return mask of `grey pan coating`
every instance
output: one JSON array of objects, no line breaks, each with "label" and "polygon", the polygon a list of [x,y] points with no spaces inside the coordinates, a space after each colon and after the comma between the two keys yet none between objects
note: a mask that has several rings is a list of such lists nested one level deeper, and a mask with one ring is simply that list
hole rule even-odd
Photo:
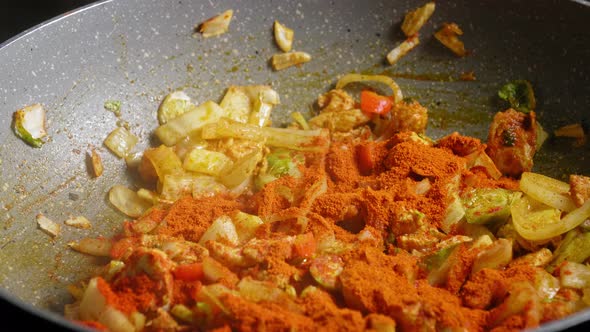
[{"label": "grey pan coating", "polygon": [[[151,133],[157,124],[155,112],[162,97],[174,89],[185,88],[196,101],[218,100],[229,84],[270,84],[280,93],[282,101],[272,118],[276,126],[285,123],[289,112],[297,110],[309,114],[314,99],[333,85],[338,75],[353,71],[392,74],[407,96],[414,97],[429,108],[431,120],[427,133],[435,139],[456,130],[485,140],[490,119],[503,106],[495,96],[501,84],[514,79],[527,79],[533,83],[538,99],[538,117],[548,132],[570,122],[589,121],[590,89],[590,7],[584,1],[439,1],[433,18],[421,32],[422,45],[393,67],[384,65],[384,55],[403,39],[399,26],[404,14],[425,1],[324,1],[316,0],[284,1],[190,1],[122,0],[99,2],[40,25],[4,43],[0,49],[0,283],[4,295],[46,315],[61,312],[70,299],[65,286],[89,275],[104,261],[71,252],[66,243],[83,237],[115,234],[125,218],[110,207],[105,194],[113,184],[133,185],[133,179],[122,162],[101,146],[107,134],[122,120],[141,138],[140,149],[154,142]],[[551,138],[538,156],[535,170],[552,175],[575,173],[590,175],[589,144],[575,149],[571,140]],[[23,106],[39,102],[48,109],[49,141],[40,149],[29,148],[10,131],[12,113]],[[314,60],[298,68],[273,73],[267,60],[278,51],[272,40],[271,26],[275,18],[295,30],[295,49],[310,53]],[[443,22],[457,22],[465,32],[463,39],[471,54],[463,59],[456,58],[431,36]],[[84,215],[94,223],[93,229],[88,231],[63,227],[63,235],[53,240],[36,227],[35,216],[39,212],[60,223],[71,215]],[[228,34],[208,39],[190,37],[195,24],[228,8],[236,10]],[[85,154],[93,147],[97,148],[103,157],[106,173],[96,180],[88,175]],[[590,310],[574,317],[547,325],[546,330],[562,329],[590,318]],[[104,101],[122,100],[122,116],[118,118],[103,109]],[[459,74],[473,70],[478,80],[471,82],[458,80]]]}]

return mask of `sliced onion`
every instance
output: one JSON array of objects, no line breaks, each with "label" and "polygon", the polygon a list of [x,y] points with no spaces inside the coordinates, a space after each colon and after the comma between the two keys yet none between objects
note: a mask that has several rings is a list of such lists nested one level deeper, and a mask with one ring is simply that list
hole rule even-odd
[{"label": "sliced onion", "polygon": [[118,210],[127,215],[135,218],[141,216],[151,205],[150,203],[143,199],[138,196],[136,192],[124,186],[120,185],[114,185],[109,192],[109,200]]},{"label": "sliced onion", "polygon": [[182,170],[182,163],[180,159],[175,153],[173,148],[162,145],[156,148],[152,148],[145,151],[142,158],[142,162],[139,166],[139,172],[144,180],[152,179],[155,172],[159,181],[164,181],[166,175],[176,173]]},{"label": "sliced onion", "polygon": [[536,272],[534,287],[535,287],[539,296],[543,300],[549,300],[555,297],[560,288],[560,284],[559,280],[543,269],[537,269]]},{"label": "sliced onion", "polygon": [[405,35],[409,37],[417,33],[428,20],[434,12],[436,6],[434,1],[431,1],[420,7],[406,13],[401,28]]},{"label": "sliced onion", "polygon": [[226,277],[232,273],[227,267],[220,263],[216,260],[210,257],[205,257],[202,262],[204,277],[207,282],[216,282],[221,279]]},{"label": "sliced onion", "polygon": [[559,128],[555,130],[554,131],[554,135],[557,137],[565,137],[578,138],[580,139],[585,137],[584,129],[583,128],[581,124],[582,123],[573,123],[575,124],[570,124]]},{"label": "sliced onion", "polygon": [[404,41],[393,49],[387,54],[386,58],[390,65],[394,64],[405,55],[417,46],[420,42],[419,38],[417,34],[416,34],[409,37]]},{"label": "sliced onion", "polygon": [[98,279],[101,277],[95,277],[90,280],[84,292],[84,294],[81,300],[79,310],[79,318],[82,320],[97,320],[106,307],[106,298],[103,296],[98,287]]},{"label": "sliced onion", "polygon": [[271,59],[271,64],[274,70],[281,70],[295,65],[299,65],[310,61],[312,56],[307,53],[303,52],[290,52],[286,53],[274,54]]},{"label": "sliced onion", "polygon": [[468,168],[479,166],[484,167],[489,175],[494,179],[497,180],[502,176],[502,174],[489,156],[485,152],[484,150],[480,150],[472,153],[466,156],[466,163]]},{"label": "sliced onion", "polygon": [[478,255],[473,264],[472,269],[472,275],[485,268],[498,269],[502,267],[507,265],[512,259],[512,242],[509,240],[501,238],[493,242],[493,244],[487,248],[483,249]]},{"label": "sliced onion", "polygon": [[338,81],[336,85],[336,89],[341,89],[345,86],[351,83],[356,82],[374,81],[377,82],[382,83],[390,87],[393,93],[394,101],[396,103],[400,102],[404,98],[401,90],[395,81],[390,77],[382,75],[372,75],[352,74],[348,74],[341,77]]},{"label": "sliced onion", "polygon": [[197,295],[197,300],[200,302],[204,302],[208,304],[212,307],[218,309],[228,316],[232,313],[230,310],[224,306],[220,298],[225,294],[239,295],[236,291],[228,288],[221,284],[217,283],[202,287]]},{"label": "sliced onion", "polygon": [[178,173],[176,174],[171,174],[165,175],[161,183],[160,194],[160,198],[165,200],[174,201],[184,196],[192,194],[193,190],[194,184],[198,182],[198,176],[193,173]]},{"label": "sliced onion", "polygon": [[224,215],[216,219],[211,225],[205,232],[199,240],[199,244],[204,245],[208,241],[218,241],[222,239],[228,243],[232,245],[237,245],[239,241],[238,233],[234,224],[230,217]]},{"label": "sliced onion", "polygon": [[91,154],[91,158],[92,170],[95,177],[99,177],[103,174],[104,169],[100,155],[97,153],[95,149],[92,149]]},{"label": "sliced onion", "polygon": [[51,220],[40,213],[36,217],[37,222],[40,228],[45,232],[53,237],[59,236],[61,228],[60,225]]},{"label": "sliced onion", "polygon": [[223,153],[215,151],[203,149],[195,148],[186,155],[182,165],[185,170],[216,176],[226,167],[231,167],[232,160]]},{"label": "sliced onion", "polygon": [[586,288],[590,286],[590,268],[584,264],[572,262],[567,261],[559,267],[559,275],[560,281],[562,286],[580,289]]},{"label": "sliced onion", "polygon": [[534,199],[547,205],[559,210],[569,212],[575,210],[576,206],[570,195],[570,185],[566,183],[540,174],[528,172],[523,172],[520,182],[520,189],[525,193]]},{"label": "sliced onion", "polygon": [[467,55],[463,42],[458,37],[463,34],[463,32],[456,23],[443,23],[442,28],[433,35],[438,40],[445,46],[459,57],[463,57]]},{"label": "sliced onion", "polygon": [[301,113],[299,112],[293,112],[292,111],[291,116],[301,128],[301,129],[305,130],[309,130],[311,129],[308,123]]},{"label": "sliced onion", "polygon": [[158,109],[158,114],[157,114],[160,125],[162,125],[166,123],[170,120],[175,118],[185,113],[195,106],[191,101],[191,98],[183,91],[174,91],[166,96],[163,100]]},{"label": "sliced onion", "polygon": [[79,241],[75,242],[71,242],[67,244],[72,249],[82,253],[94,256],[102,257],[106,257],[110,256],[112,244],[109,240],[102,238],[84,238]]},{"label": "sliced onion", "polygon": [[70,216],[69,218],[65,220],[65,224],[76,228],[87,229],[91,228],[92,226],[91,222],[86,218],[84,216],[80,216],[74,217],[75,216]]},{"label": "sliced onion", "polygon": [[108,327],[109,331],[116,332],[135,332],[135,327],[129,320],[124,313],[108,305],[101,315],[98,321],[102,324]]},{"label": "sliced onion", "polygon": [[416,183],[414,187],[414,191],[416,195],[423,195],[427,193],[431,188],[432,186],[429,179],[428,178],[424,178],[424,179]]},{"label": "sliced onion", "polygon": [[256,150],[249,154],[232,164],[228,164],[228,167],[221,172],[219,176],[219,179],[222,184],[229,188],[234,188],[239,185],[252,176],[259,162],[262,158],[262,150]]},{"label": "sliced onion", "polygon": [[206,38],[219,35],[224,33],[228,31],[229,27],[233,14],[233,10],[230,9],[220,14],[210,18],[205,21],[199,25],[198,30],[202,35]]},{"label": "sliced onion", "polygon": [[519,282],[510,285],[510,289],[509,294],[501,305],[491,312],[488,321],[491,327],[494,327],[499,325],[511,316],[521,314],[526,314],[527,320],[530,322],[531,326],[536,326],[539,322],[541,314],[541,308],[539,296],[531,284],[524,282]]},{"label": "sliced onion", "polygon": [[132,323],[135,327],[136,332],[137,331],[141,331],[144,329],[146,322],[146,316],[141,313],[136,311],[131,314],[129,318]]},{"label": "sliced onion", "polygon": [[590,199],[585,204],[569,213],[560,219],[561,211],[536,201],[527,195],[514,200],[511,206],[511,211],[513,223],[518,234],[527,240],[536,241],[549,239],[567,232],[581,224],[590,216]]},{"label": "sliced onion", "polygon": [[465,209],[462,203],[460,198],[455,194],[451,203],[447,207],[444,219],[441,225],[442,230],[448,234],[452,231],[452,226],[458,224],[461,219],[465,216]]},{"label": "sliced onion", "polygon": [[279,47],[283,52],[288,52],[291,50],[294,37],[294,31],[279,22],[275,20],[273,28],[274,32],[275,41]]},{"label": "sliced onion", "polygon": [[123,127],[118,127],[110,133],[105,140],[104,143],[114,154],[121,158],[125,158],[127,155],[138,142],[138,137],[137,137]]}]

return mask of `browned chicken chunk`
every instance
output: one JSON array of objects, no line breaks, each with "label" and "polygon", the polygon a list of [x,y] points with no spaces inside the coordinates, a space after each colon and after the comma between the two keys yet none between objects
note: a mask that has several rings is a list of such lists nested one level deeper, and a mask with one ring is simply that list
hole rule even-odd
[{"label": "browned chicken chunk", "polygon": [[586,200],[590,199],[590,177],[578,175],[570,175],[570,179],[569,182],[571,187],[570,192],[572,198],[577,206],[580,206],[584,204]]},{"label": "browned chicken chunk", "polygon": [[381,132],[382,139],[387,139],[391,137],[396,133],[408,131],[419,133],[424,133],[427,125],[428,115],[428,110],[417,101],[405,102],[407,101],[401,101],[393,106],[391,113],[391,119],[386,123]]},{"label": "browned chicken chunk", "polygon": [[342,111],[346,110],[353,109],[355,105],[355,100],[347,93],[343,90],[339,89],[334,89],[318,97],[318,105],[321,109],[321,112],[329,112]]},{"label": "browned chicken chunk", "polygon": [[486,151],[501,172],[505,175],[516,177],[520,176],[523,172],[532,170],[533,164],[533,157],[536,151],[537,131],[537,124],[534,112],[526,113],[519,112],[511,109],[502,112],[498,112],[495,116],[489,130],[488,141],[488,146]]}]

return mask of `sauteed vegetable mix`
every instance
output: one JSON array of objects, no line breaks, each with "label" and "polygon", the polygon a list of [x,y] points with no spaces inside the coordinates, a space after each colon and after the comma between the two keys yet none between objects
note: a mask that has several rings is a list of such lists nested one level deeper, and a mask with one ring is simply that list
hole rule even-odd
[{"label": "sauteed vegetable mix", "polygon": [[[138,154],[132,149],[139,139],[123,126],[109,134],[104,144],[142,178],[137,191],[116,184],[109,192],[110,203],[131,218],[123,223],[123,231],[113,238],[85,238],[68,245],[78,252],[110,259],[98,274],[68,288],[76,301],[65,307],[65,316],[86,326],[109,331],[284,331],[392,331],[398,330],[499,331],[520,330],[558,319],[590,306],[590,176],[571,174],[567,183],[532,172],[534,156],[548,136],[537,119],[533,87],[526,79],[505,84],[497,93],[507,106],[493,117],[486,142],[454,132],[436,140],[425,135],[429,111],[416,100],[404,98],[401,88],[389,76],[348,74],[338,78],[335,88],[317,98],[318,114],[309,119],[294,111],[292,124],[286,128],[270,127],[272,107],[280,103],[279,93],[266,85],[230,86],[219,104],[210,100],[197,106],[186,93],[177,90],[165,97],[157,112],[159,144]],[[43,145],[45,111],[37,103],[15,112],[14,133],[34,147]],[[434,2],[407,14],[401,28],[409,38],[386,56],[391,64],[419,44],[417,32],[434,11]],[[291,51],[294,31],[276,21],[273,30],[281,52],[270,60],[276,71],[312,60],[308,53]],[[458,37],[463,33],[455,23],[448,23],[435,36],[459,57],[467,54]],[[227,11],[198,26],[205,38],[227,32],[233,11]],[[581,145],[587,139],[581,124],[560,128],[554,135],[576,137]],[[61,232],[59,225],[40,214],[37,221],[42,229],[55,237]],[[92,174],[99,177],[103,171],[100,155],[94,149],[91,153]],[[92,224],[82,216],[66,220],[68,226],[87,228]],[[117,113],[121,103],[108,100],[104,108]]]},{"label": "sauteed vegetable mix", "polygon": [[363,89],[359,101],[344,90],[349,82],[373,80],[393,82],[384,78],[351,74],[341,78],[334,89],[317,98],[321,113],[307,121],[298,115],[290,128],[265,127],[270,109],[280,96],[268,86],[231,86],[219,105],[211,101],[196,107],[185,94],[177,91],[166,97],[158,112],[161,125],[155,132],[164,144],[144,151],[137,168],[145,184],[153,186],[135,191],[116,185],[109,194],[112,204],[135,219],[125,222],[123,233],[113,239],[84,239],[70,245],[80,252],[112,258],[100,275],[70,289],[77,300],[65,308],[67,316],[90,326],[118,331],[153,330],[377,330],[518,330],[569,315],[589,305],[590,268],[584,263],[590,255],[586,218],[590,217],[589,178],[572,174],[569,184],[531,172],[533,155],[545,135],[531,108],[522,113],[511,108],[498,113],[491,124],[487,143],[454,132],[435,141],[424,135],[428,112],[418,101],[401,99],[401,91],[392,83],[393,97]]}]

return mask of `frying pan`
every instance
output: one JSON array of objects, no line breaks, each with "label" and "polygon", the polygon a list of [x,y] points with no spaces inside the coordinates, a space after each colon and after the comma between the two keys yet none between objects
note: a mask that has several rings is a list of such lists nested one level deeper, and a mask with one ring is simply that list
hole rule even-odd
[{"label": "frying pan", "polygon": [[[590,4],[583,1],[468,1],[438,2],[435,14],[421,32],[421,45],[394,66],[386,66],[383,56],[403,39],[399,27],[405,13],[425,2],[404,0],[370,1],[340,0],[261,1],[115,0],[95,3],[37,26],[4,43],[0,48],[0,212],[0,296],[35,314],[71,327],[59,314],[71,299],[65,286],[92,274],[104,261],[69,251],[66,243],[84,237],[115,235],[125,217],[110,207],[105,194],[114,183],[133,187],[133,175],[127,172],[125,164],[101,146],[106,135],[124,121],[140,139],[140,150],[155,142],[151,134],[157,125],[155,113],[161,98],[174,89],[183,88],[197,101],[219,100],[228,85],[270,84],[280,93],[282,102],[273,115],[274,125],[286,124],[289,112],[298,111],[310,116],[316,96],[332,87],[337,77],[348,72],[383,73],[394,77],[405,93],[429,108],[430,122],[427,133],[435,139],[453,131],[485,139],[493,114],[505,106],[496,98],[498,87],[513,79],[526,79],[533,83],[538,101],[538,118],[548,132],[566,124],[588,120],[590,100]],[[558,177],[569,173],[590,174],[589,145],[574,147],[571,140],[551,138],[537,155],[534,170]],[[49,141],[40,149],[29,148],[9,130],[13,111],[33,103],[42,103],[48,111]],[[275,18],[296,31],[294,49],[309,52],[314,60],[300,67],[273,73],[267,62],[278,50],[273,42],[271,28]],[[431,36],[443,22],[456,22],[464,31],[462,38],[471,53],[467,58],[457,58]],[[92,230],[62,228],[62,235],[54,240],[37,228],[35,217],[39,212],[60,223],[71,215],[83,215],[93,222]],[[194,25],[231,7],[235,11],[229,33],[213,38],[191,37]],[[94,147],[102,154],[105,172],[100,178],[92,178],[87,171],[87,152]],[[590,310],[545,326],[540,330],[559,330],[590,319]],[[102,108],[106,100],[122,101],[121,118]],[[460,73],[474,71],[477,81],[460,81]]]}]

